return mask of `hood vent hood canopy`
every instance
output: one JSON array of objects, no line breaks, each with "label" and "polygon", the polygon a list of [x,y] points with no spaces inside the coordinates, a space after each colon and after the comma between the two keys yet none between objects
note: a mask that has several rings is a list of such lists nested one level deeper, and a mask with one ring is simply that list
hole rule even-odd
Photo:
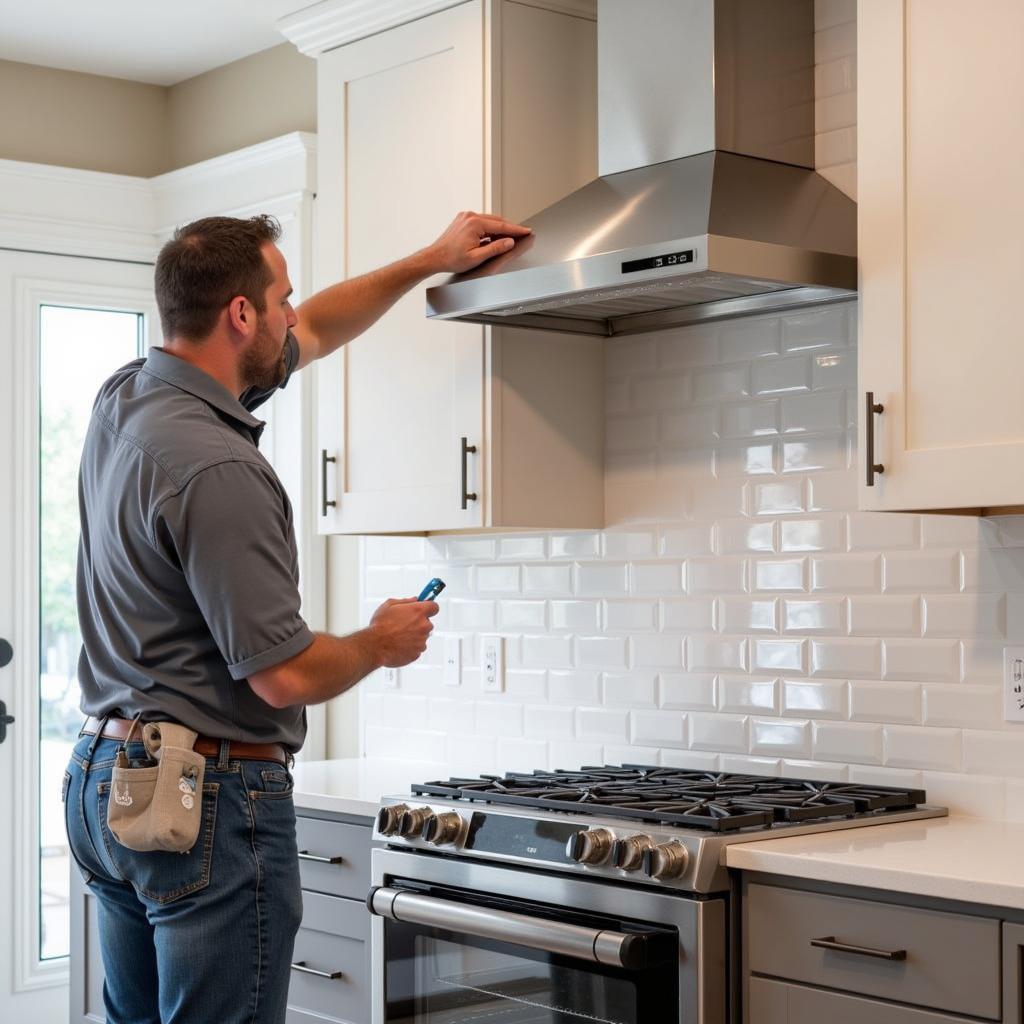
[{"label": "hood vent hood canopy", "polygon": [[814,0],[599,0],[599,178],[525,221],[535,232],[509,252],[427,291],[428,317],[609,336],[850,298],[856,291],[856,204],[814,171]]}]

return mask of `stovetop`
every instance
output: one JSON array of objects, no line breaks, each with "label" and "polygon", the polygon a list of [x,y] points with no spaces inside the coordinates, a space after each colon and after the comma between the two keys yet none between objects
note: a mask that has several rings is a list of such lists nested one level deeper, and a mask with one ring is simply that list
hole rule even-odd
[{"label": "stovetop", "polygon": [[425,854],[524,867],[544,872],[581,873],[620,883],[666,886],[684,893],[710,893],[727,889],[730,883],[723,852],[726,845],[801,834],[895,823],[947,815],[947,809],[925,805],[925,792],[919,789],[725,773],[629,764],[586,767],[575,770],[520,772],[433,781],[411,786],[411,795],[384,797],[374,827],[373,840],[416,857]]},{"label": "stovetop", "polygon": [[748,775],[627,764],[620,766],[583,767],[577,770],[538,771],[472,778],[454,778],[411,786],[414,795],[582,814],[728,833],[739,829],[769,829],[779,824],[878,816],[894,811],[911,809],[926,802],[923,790]]}]

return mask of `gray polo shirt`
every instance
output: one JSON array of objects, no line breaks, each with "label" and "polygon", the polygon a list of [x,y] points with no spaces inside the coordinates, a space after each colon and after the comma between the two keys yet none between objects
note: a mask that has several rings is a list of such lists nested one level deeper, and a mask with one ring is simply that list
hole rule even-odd
[{"label": "gray polo shirt", "polygon": [[[84,714],[178,721],[202,735],[261,743],[278,742],[295,751],[302,745],[306,727],[304,706],[273,709],[246,684],[247,676],[293,657],[311,644],[314,637],[300,615],[297,551],[290,503],[282,485],[257,446],[264,423],[251,414],[274,390],[249,389],[238,399],[206,373],[157,347],[119,370],[100,388],[85,439],[79,481],[81,527],[77,584],[79,622],[83,643],[78,670]],[[289,331],[286,350],[287,381],[298,360],[298,344]]]}]

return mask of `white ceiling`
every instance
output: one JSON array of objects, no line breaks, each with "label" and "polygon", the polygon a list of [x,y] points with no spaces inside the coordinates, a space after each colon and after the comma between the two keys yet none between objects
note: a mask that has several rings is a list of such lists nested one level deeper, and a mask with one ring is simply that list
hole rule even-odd
[{"label": "white ceiling", "polygon": [[0,0],[0,59],[10,60],[167,86],[286,41],[274,26],[278,19],[313,2],[300,0]]}]

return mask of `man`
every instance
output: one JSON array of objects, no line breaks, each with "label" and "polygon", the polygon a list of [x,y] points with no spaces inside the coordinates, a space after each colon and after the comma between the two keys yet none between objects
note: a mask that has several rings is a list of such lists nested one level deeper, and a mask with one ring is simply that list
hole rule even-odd
[{"label": "man", "polygon": [[[159,254],[154,281],[165,344],[117,371],[99,391],[83,450],[80,477],[79,621],[84,643],[78,670],[86,722],[65,775],[65,812],[71,852],[98,902],[107,1016],[110,1024],[276,1024],[284,1020],[292,947],[302,913],[289,763],[305,736],[305,705],[336,697],[378,667],[408,665],[424,651],[438,605],[409,598],[390,600],[377,609],[366,628],[343,638],[310,631],[300,616],[296,547],[289,499],[257,446],[263,424],[251,412],[303,366],[336,350],[370,326],[405,292],[434,273],[464,271],[509,248],[529,230],[494,217],[462,212],[434,244],[379,271],[330,287],[293,309],[285,260],[275,244],[280,230],[273,218],[207,218],[180,229]],[[200,735],[194,749],[206,757],[199,838],[188,853],[134,851],[120,844],[106,823],[112,764],[121,745],[136,766],[145,758],[141,724],[173,721]]]}]

